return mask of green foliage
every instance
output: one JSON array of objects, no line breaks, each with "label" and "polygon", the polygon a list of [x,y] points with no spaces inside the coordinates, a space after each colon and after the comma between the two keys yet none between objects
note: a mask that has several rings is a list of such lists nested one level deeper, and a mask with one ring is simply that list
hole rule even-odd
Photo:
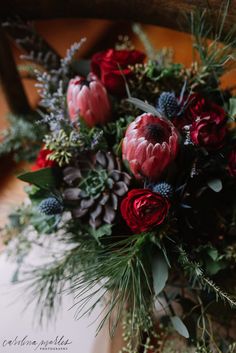
[{"label": "green foliage", "polygon": [[30,296],[28,305],[36,300],[35,309],[41,323],[53,316],[56,317],[61,307],[62,296],[62,292],[65,288],[66,285],[70,285],[77,276],[79,271],[81,271],[79,258],[81,251],[78,246],[70,250],[64,252],[62,256],[54,260],[54,261],[43,266],[30,271],[24,281],[26,285],[25,289]]},{"label": "green foliage", "polygon": [[108,224],[105,224],[96,229],[90,227],[89,229],[89,233],[101,244],[99,239],[105,236],[111,236],[112,232],[112,225]]},{"label": "green foliage", "polygon": [[37,154],[42,144],[42,140],[45,133],[45,127],[40,126],[34,123],[33,119],[37,120],[37,117],[35,116],[30,117],[31,121],[30,122],[29,117],[10,115],[8,117],[10,125],[7,129],[2,131],[0,134],[0,138],[2,141],[0,145],[0,157],[9,154],[13,154],[13,159],[17,162],[24,160],[25,161],[31,161],[35,160]]},{"label": "green foliage", "polygon": [[121,145],[121,142],[125,134],[125,132],[129,124],[134,120],[134,116],[124,116],[126,117],[121,117],[114,121],[110,122],[103,127],[104,135],[104,137],[108,140],[112,142],[112,144],[113,152],[117,155],[119,154]]},{"label": "green foliage", "polygon": [[229,112],[228,110],[230,118],[234,121],[236,118],[236,97],[233,97],[229,99]]},{"label": "green foliage", "polygon": [[25,182],[35,185],[40,188],[44,189],[51,190],[55,189],[58,182],[57,177],[56,179],[56,174],[53,168],[42,168],[42,169],[32,172],[30,172],[24,173],[18,176],[18,180],[19,179]]},{"label": "green foliage", "polygon": [[153,284],[155,295],[159,295],[161,293],[165,286],[168,279],[168,264],[165,257],[161,251],[160,251],[154,255],[152,263],[153,280]]},{"label": "green foliage", "polygon": [[[230,1],[227,0],[226,2],[222,4],[222,8],[220,9],[217,21],[213,22],[212,19],[212,14],[206,10],[204,11],[199,11],[191,15],[191,30],[194,38],[193,47],[198,54],[197,62],[199,59],[199,74],[203,70],[205,75],[204,80],[206,90],[207,89],[215,89],[219,83],[219,79],[226,71],[230,69],[235,62],[236,55],[235,49],[236,41],[235,36],[236,30],[234,26],[232,28],[227,34],[223,35],[223,31]],[[197,72],[196,78],[197,80],[198,73]]]},{"label": "green foliage", "polygon": [[219,288],[212,280],[205,276],[202,269],[198,263],[189,260],[188,256],[186,252],[183,248],[182,246],[178,246],[177,249],[179,253],[179,256],[178,261],[180,265],[183,269],[185,273],[189,278],[192,283],[193,287],[199,286],[201,290],[206,290],[215,294],[216,302],[219,298],[224,302],[230,305],[230,307],[236,307],[236,300]]},{"label": "green foliage", "polygon": [[103,138],[103,133],[101,129],[97,128],[89,129],[81,119],[80,124],[80,128],[77,130],[73,130],[67,131],[62,129],[55,133],[45,136],[45,146],[53,152],[49,155],[49,159],[54,161],[60,166],[68,164],[76,153],[81,152],[85,150],[90,150],[95,151],[101,148],[103,149],[107,146]]},{"label": "green foliage", "polygon": [[[80,317],[82,311],[83,315],[90,312],[102,299],[106,293],[109,293],[106,306],[106,311],[98,327],[98,332],[101,328],[107,319],[110,323],[110,334],[113,335],[123,311],[127,303],[132,309],[132,330],[134,325],[138,325],[142,328],[148,327],[148,320],[147,313],[151,310],[152,304],[152,293],[150,267],[146,263],[147,259],[144,255],[145,251],[145,245],[147,245],[147,234],[142,234],[130,237],[120,241],[115,242],[105,248],[101,248],[92,262],[86,264],[84,273],[82,272],[73,284],[72,289],[78,299],[77,306],[77,316]],[[93,302],[92,306],[84,312],[83,311],[84,305],[89,302]],[[101,288],[100,281],[104,282]]]},{"label": "green foliage", "polygon": [[220,254],[218,250],[211,245],[203,245],[205,246],[200,246],[197,250],[198,255],[199,253],[199,259],[200,265],[204,268],[206,273],[210,275],[214,275],[218,273],[221,270],[226,268],[227,266],[227,261],[225,260],[225,256],[224,254]]}]

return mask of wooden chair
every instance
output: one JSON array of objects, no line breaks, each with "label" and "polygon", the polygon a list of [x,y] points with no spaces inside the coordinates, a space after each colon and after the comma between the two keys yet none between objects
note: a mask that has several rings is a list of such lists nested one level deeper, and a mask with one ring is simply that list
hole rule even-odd
[{"label": "wooden chair", "polygon": [[[0,16],[1,22],[12,16],[19,16],[23,19],[28,20],[77,17],[84,18],[101,18],[106,19],[134,21],[162,26],[185,31],[189,28],[187,24],[186,17],[182,14],[188,14],[197,8],[202,11],[206,8],[210,9],[213,17],[216,17],[222,6],[222,0],[154,0],[150,1],[146,0],[79,0],[42,0],[34,0],[33,3],[29,0],[8,0],[1,5]],[[3,29],[0,28],[0,77],[5,94],[9,105],[12,112],[16,114],[24,114],[30,111],[30,106],[22,85],[11,51],[9,44]],[[229,9],[224,30],[225,34],[236,21],[236,0],[231,0],[229,3]]]}]

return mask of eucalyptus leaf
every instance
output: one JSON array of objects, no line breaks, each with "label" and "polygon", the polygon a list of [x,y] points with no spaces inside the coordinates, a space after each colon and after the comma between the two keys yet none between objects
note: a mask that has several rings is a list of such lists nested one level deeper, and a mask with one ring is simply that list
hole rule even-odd
[{"label": "eucalyptus leaf", "polygon": [[152,262],[152,266],[153,280],[154,291],[156,295],[159,295],[160,293],[164,288],[166,284],[168,277],[168,265],[166,260],[165,257],[162,252],[158,252],[156,256],[154,258]]},{"label": "eucalyptus leaf", "polygon": [[18,178],[19,179],[23,181],[37,186],[40,188],[50,190],[55,188],[56,186],[56,177],[55,177],[53,168],[44,168],[37,171],[24,173],[19,175]]},{"label": "eucalyptus leaf", "polygon": [[186,338],[189,338],[189,334],[188,330],[186,326],[181,319],[177,316],[174,316],[170,318],[172,324],[175,330],[182,336]]},{"label": "eucalyptus leaf", "polygon": [[156,116],[161,117],[160,113],[151,105],[137,98],[131,97],[129,98],[127,98],[127,100],[128,102],[133,104],[138,108],[143,111],[147,113],[150,113]]},{"label": "eucalyptus leaf", "polygon": [[211,179],[213,180],[209,180],[207,184],[208,184],[209,188],[210,188],[215,192],[220,192],[222,190],[223,184],[222,186],[222,181],[219,179]]}]

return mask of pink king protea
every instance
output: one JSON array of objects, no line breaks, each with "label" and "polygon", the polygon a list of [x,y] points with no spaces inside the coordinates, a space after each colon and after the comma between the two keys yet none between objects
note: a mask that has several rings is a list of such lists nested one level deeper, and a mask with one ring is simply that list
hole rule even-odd
[{"label": "pink king protea", "polygon": [[179,136],[177,131],[173,124],[168,121],[155,116],[149,113],[145,113],[135,119],[127,128],[122,148],[123,156],[123,160],[128,161],[130,169],[137,179],[147,178],[151,181],[157,181],[160,177],[162,173],[166,168],[175,158],[177,154],[179,145]]},{"label": "pink king protea", "polygon": [[89,75],[88,81],[83,77],[78,76],[70,80],[67,92],[67,102],[69,115],[72,122],[76,121],[79,115],[84,120],[89,127],[92,127],[98,124],[101,125],[107,122],[111,115],[111,108],[107,92],[103,84],[93,75]]}]

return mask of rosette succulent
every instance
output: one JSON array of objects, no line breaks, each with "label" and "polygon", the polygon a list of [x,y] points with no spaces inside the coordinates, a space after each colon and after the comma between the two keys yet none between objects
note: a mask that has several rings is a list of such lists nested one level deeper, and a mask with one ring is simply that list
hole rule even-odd
[{"label": "rosette succulent", "polygon": [[122,146],[123,160],[127,161],[132,172],[137,179],[141,179],[146,178],[151,181],[157,181],[163,172],[176,157],[179,149],[179,136],[176,129],[172,123],[149,113],[145,113],[138,117],[128,126]]},{"label": "rosette succulent", "polygon": [[131,179],[129,175],[121,170],[121,162],[110,152],[102,152],[100,151],[95,155],[90,156],[86,155],[72,165],[66,167],[63,171],[64,181],[66,185],[63,196],[64,200],[67,204],[71,205],[72,215],[75,218],[84,218],[94,229],[105,223],[110,225],[114,222],[120,199],[122,197],[127,193],[129,184]]}]

